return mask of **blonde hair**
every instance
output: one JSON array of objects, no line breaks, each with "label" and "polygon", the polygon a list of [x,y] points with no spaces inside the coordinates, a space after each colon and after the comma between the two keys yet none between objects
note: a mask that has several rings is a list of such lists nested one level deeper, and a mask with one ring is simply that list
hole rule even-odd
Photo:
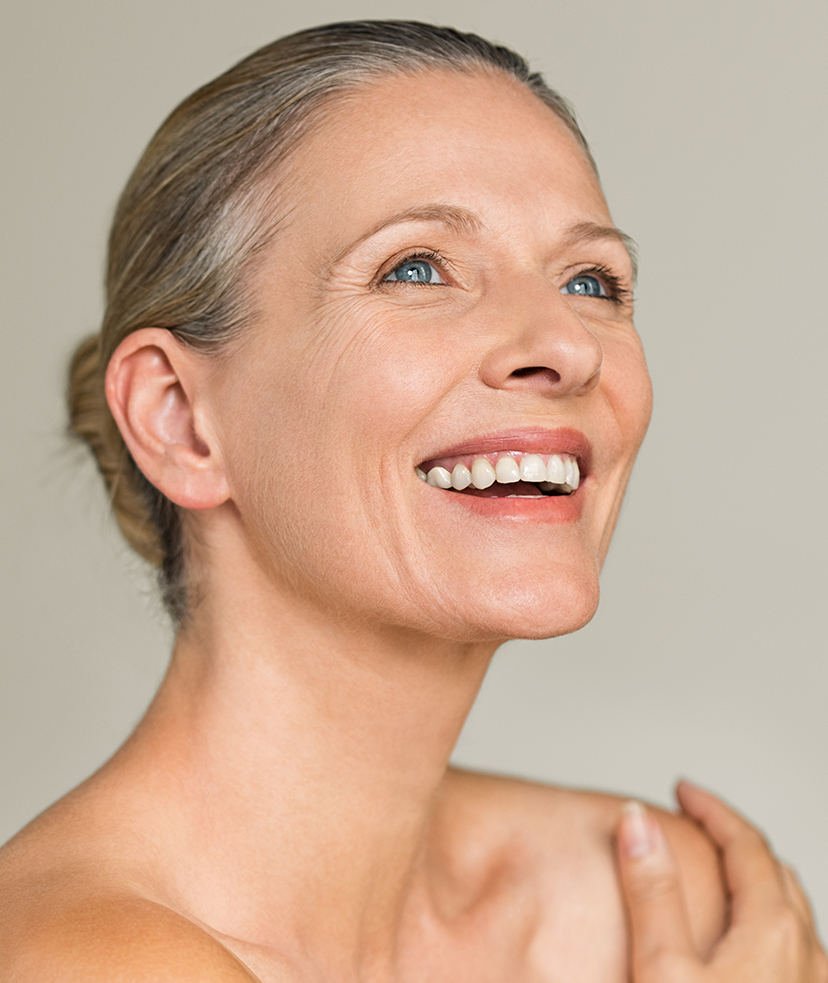
[{"label": "blonde hair", "polygon": [[433,69],[502,72],[527,85],[571,131],[594,169],[592,157],[570,107],[518,54],[472,34],[410,21],[356,21],[307,29],[263,47],[193,94],[174,110],[152,139],[120,198],[110,235],[106,285],[106,310],[100,333],[82,342],[71,361],[69,387],[70,431],[88,443],[106,482],[119,527],[137,552],[157,567],[165,604],[176,621],[186,614],[185,549],[180,510],[146,479],[132,460],[108,407],[104,393],[104,373],[112,353],[128,334],[144,327],[167,328],[181,340],[208,353],[220,353],[244,327],[251,314],[245,303],[242,281],[253,257],[275,232],[258,195],[264,174],[277,168],[319,117],[322,105],[341,93],[382,76]]}]

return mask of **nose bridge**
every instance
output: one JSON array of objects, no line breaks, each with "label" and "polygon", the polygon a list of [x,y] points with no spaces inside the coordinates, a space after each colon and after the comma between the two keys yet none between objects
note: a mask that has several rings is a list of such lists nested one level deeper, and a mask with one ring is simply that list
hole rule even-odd
[{"label": "nose bridge", "polygon": [[569,303],[556,284],[538,271],[505,277],[497,288],[490,311],[490,348],[481,365],[481,377],[486,384],[494,388],[523,388],[544,389],[558,395],[587,391],[599,380],[603,352],[600,341]]}]

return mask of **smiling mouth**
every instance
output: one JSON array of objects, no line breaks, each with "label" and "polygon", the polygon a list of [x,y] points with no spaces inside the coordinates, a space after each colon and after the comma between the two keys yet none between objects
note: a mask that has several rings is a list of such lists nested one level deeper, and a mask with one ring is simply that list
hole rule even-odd
[{"label": "smiling mouth", "polygon": [[505,451],[499,453],[436,459],[424,462],[414,470],[420,479],[437,488],[477,497],[522,498],[540,498],[552,496],[571,495],[579,486],[581,477],[578,459],[573,455],[565,453],[548,455]]}]

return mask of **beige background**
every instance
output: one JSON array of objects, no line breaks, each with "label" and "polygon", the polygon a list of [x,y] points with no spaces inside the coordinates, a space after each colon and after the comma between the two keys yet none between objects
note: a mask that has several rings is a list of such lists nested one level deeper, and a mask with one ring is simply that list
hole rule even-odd
[{"label": "beige background", "polygon": [[688,775],[727,795],[759,823],[801,874],[828,928],[828,662],[825,638],[826,470],[826,80],[824,72],[828,7],[823,0],[764,3],[753,0],[556,0],[369,2],[230,0],[6,0],[2,39],[4,122],[0,518],[2,533],[2,660],[0,664],[0,841],[101,763],[134,725],[158,682],[171,640],[146,575],[113,532],[93,467],[62,438],[64,365],[75,341],[98,325],[105,235],[116,196],[151,132],[179,99],[258,45],[305,25],[352,17],[413,16],[474,30],[516,46],[574,101],[595,152],[615,219],[641,243],[640,322],[656,386],[656,412],[605,574],[603,607],[592,624],[574,637],[543,643],[514,643],[499,655],[456,753],[459,762],[549,780],[632,793],[667,804],[675,776]]}]

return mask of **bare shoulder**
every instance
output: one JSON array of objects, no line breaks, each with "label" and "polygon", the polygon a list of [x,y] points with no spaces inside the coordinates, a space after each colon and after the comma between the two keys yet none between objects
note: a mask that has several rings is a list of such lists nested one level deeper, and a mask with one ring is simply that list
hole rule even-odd
[{"label": "bare shoulder", "polygon": [[215,981],[219,983],[250,983],[259,979],[217,941],[181,916],[141,898],[99,896],[78,899],[75,903],[36,905],[22,925],[19,920],[0,933],[0,982],[5,983],[64,983],[120,980],[124,983],[141,983],[163,979],[179,981]]},{"label": "bare shoulder", "polygon": [[259,980],[225,946],[189,919],[122,886],[113,885],[93,865],[71,859],[58,863],[47,848],[44,857],[31,856],[28,842],[21,847],[13,841],[0,854],[0,983],[93,983],[97,981],[139,983],[160,980],[227,983],[255,983]]},{"label": "bare shoulder", "polygon": [[[511,850],[526,857],[533,869],[546,872],[552,897],[556,891],[570,898],[579,896],[593,910],[600,910],[598,899],[609,898],[616,911],[624,912],[616,874],[614,838],[626,799],[615,795],[550,786],[538,783],[453,769],[444,799],[449,823],[465,834],[472,830],[471,843],[487,843],[494,851]],[[727,900],[719,854],[708,835],[689,818],[653,806],[682,872],[687,907],[697,945],[704,954],[710,950],[726,928]]]}]

